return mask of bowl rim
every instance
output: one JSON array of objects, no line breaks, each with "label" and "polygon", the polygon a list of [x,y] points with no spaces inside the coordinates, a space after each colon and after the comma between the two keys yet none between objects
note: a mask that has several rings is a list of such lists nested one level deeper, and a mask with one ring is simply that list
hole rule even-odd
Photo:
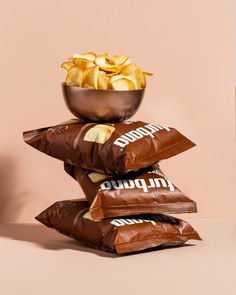
[{"label": "bowl rim", "polygon": [[62,86],[65,87],[74,89],[84,91],[91,91],[108,92],[118,92],[116,93],[121,92],[141,92],[145,91],[146,87],[141,89],[127,90],[116,90],[110,89],[106,90],[102,89],[89,88],[85,88],[77,86],[71,86],[66,84],[66,82],[61,82]]}]

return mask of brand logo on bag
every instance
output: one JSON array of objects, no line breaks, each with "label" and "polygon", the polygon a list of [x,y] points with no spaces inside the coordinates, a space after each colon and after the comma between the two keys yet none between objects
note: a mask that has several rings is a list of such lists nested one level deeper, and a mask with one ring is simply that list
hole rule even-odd
[{"label": "brand logo on bag", "polygon": [[133,179],[124,180],[108,180],[104,182],[100,185],[101,190],[118,189],[128,189],[139,188],[143,190],[143,192],[149,192],[148,188],[159,188],[161,187],[166,188],[168,187],[170,191],[174,191],[174,187],[172,183],[167,179],[163,178],[151,178],[147,181],[144,179],[138,179],[132,180]]},{"label": "brand logo on bag", "polygon": [[143,127],[140,127],[134,130],[132,130],[122,135],[114,141],[114,144],[121,147],[122,148],[129,144],[130,142],[134,142],[146,136],[150,136],[154,139],[154,135],[153,134],[163,129],[167,131],[171,131],[170,130],[168,127],[159,125],[152,124],[148,124]]},{"label": "brand logo on bag", "polygon": [[130,225],[144,223],[150,223],[154,225],[156,224],[156,222],[152,220],[144,219],[115,219],[111,221],[111,225],[112,224],[118,227],[128,225]]}]

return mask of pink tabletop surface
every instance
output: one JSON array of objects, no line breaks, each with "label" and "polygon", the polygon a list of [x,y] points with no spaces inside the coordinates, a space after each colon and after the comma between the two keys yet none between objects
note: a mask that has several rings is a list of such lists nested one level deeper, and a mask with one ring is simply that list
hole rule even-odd
[{"label": "pink tabletop surface", "polygon": [[10,295],[67,294],[71,292],[78,294],[110,294],[114,295],[119,294],[189,294],[193,295],[206,294],[236,294],[236,278],[234,269],[236,264],[236,220],[224,219],[210,219],[200,220],[196,219],[191,221],[192,225],[198,230],[204,240],[200,242],[190,241],[186,247],[168,249],[124,256],[120,256],[91,249],[58,233],[39,224],[0,224],[0,259],[1,263],[0,276],[0,295]]}]

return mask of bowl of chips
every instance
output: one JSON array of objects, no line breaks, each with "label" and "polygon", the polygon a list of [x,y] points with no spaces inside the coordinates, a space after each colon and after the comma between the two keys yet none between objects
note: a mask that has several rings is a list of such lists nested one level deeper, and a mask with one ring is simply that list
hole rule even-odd
[{"label": "bowl of chips", "polygon": [[111,56],[106,53],[97,54],[89,52],[84,54],[75,54],[67,61],[60,66],[67,70],[66,80],[62,85],[63,94],[65,102],[68,108],[73,115],[86,121],[99,122],[118,122],[128,119],[134,115],[140,105],[145,92],[146,82],[146,76],[152,74],[144,71],[133,63],[128,56]]}]

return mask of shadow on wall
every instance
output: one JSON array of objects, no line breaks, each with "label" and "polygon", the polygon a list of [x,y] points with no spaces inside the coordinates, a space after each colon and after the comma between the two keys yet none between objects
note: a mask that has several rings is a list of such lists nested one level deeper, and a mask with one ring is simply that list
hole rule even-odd
[{"label": "shadow on wall", "polygon": [[16,221],[20,213],[24,203],[26,192],[19,192],[18,188],[17,173],[20,171],[17,171],[17,163],[13,156],[7,155],[0,155],[0,221],[9,222]]}]

